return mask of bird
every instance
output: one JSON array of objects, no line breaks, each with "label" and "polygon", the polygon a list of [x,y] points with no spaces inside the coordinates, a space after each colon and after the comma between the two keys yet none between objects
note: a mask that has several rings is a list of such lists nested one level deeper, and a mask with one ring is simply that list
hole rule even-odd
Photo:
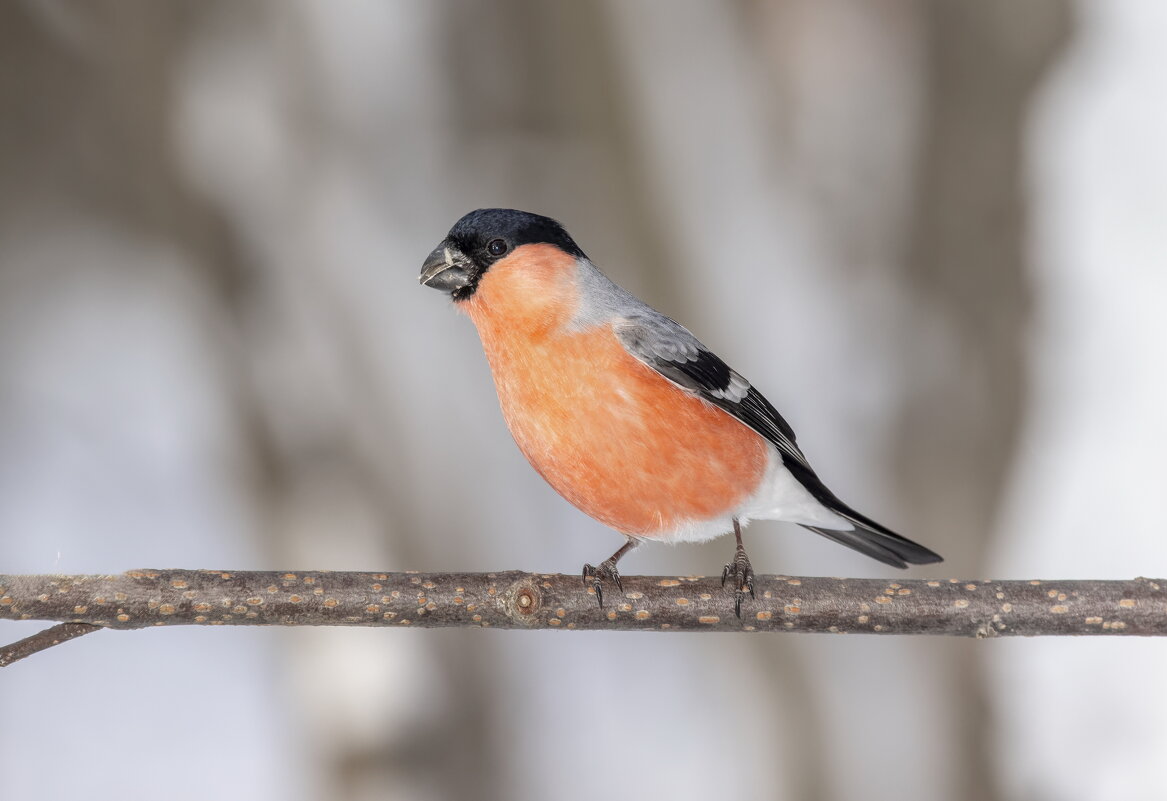
[{"label": "bird", "polygon": [[789,521],[895,568],[940,562],[942,557],[852,509],[827,488],[807,460],[790,425],[749,381],[707,348],[689,330],[621,288],[601,272],[556,219],[515,209],[483,208],[463,215],[423,262],[419,283],[446,293],[475,325],[491,371],[503,416],[515,443],[534,469],[569,503],[626,537],[623,546],[597,566],[584,564],[581,576],[602,609],[604,581],[623,589],[616,563],[643,541],[700,542],[733,532],[737,543],[733,558],[722,570],[722,586],[730,580],[737,617],[746,594],[756,598],[755,575],[743,543],[742,528],[753,519]]}]

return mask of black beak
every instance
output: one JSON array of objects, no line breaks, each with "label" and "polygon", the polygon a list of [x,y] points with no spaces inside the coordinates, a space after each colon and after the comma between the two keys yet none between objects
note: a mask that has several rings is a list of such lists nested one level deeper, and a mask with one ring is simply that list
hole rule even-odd
[{"label": "black beak", "polygon": [[460,250],[443,242],[429,254],[424,263],[419,279],[422,284],[451,294],[469,285],[471,281],[469,270],[470,262]]}]

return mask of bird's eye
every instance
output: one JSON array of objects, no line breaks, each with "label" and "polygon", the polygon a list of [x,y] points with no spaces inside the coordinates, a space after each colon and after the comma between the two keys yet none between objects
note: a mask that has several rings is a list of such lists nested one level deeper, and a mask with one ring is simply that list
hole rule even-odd
[{"label": "bird's eye", "polygon": [[507,243],[502,239],[492,239],[487,245],[487,251],[490,255],[495,257],[503,255],[507,250]]}]

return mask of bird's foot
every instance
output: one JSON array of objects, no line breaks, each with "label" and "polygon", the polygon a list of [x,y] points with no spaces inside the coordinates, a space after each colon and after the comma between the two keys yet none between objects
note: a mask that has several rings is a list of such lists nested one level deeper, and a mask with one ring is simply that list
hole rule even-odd
[{"label": "bird's foot", "polygon": [[597,567],[590,564],[584,564],[582,571],[582,576],[585,588],[590,585],[594,592],[600,608],[603,608],[603,581],[608,580],[615,584],[618,590],[622,591],[621,579],[616,566],[616,558],[612,557],[604,561]]},{"label": "bird's foot", "polygon": [[747,591],[752,598],[756,598],[754,586],[754,574],[751,563],[743,547],[739,544],[733,561],[725,565],[722,576],[722,587],[732,576],[733,580],[735,613],[740,620],[741,617],[741,604]]}]

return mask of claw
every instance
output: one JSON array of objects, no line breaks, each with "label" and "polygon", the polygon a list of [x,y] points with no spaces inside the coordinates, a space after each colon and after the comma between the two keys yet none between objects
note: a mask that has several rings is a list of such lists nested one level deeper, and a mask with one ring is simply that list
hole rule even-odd
[{"label": "claw", "polygon": [[590,585],[596,595],[599,607],[603,609],[603,580],[607,579],[613,582],[622,593],[622,583],[614,560],[609,559],[597,567],[590,564],[583,565],[582,575],[585,588]]},{"label": "claw", "polygon": [[725,569],[721,571],[721,586],[725,586],[729,577],[734,576],[733,611],[741,619],[741,601],[746,598],[746,592],[749,591],[749,597],[757,600],[757,594],[754,590],[754,566],[749,564],[749,558],[746,554],[746,549],[739,545],[732,562],[726,565]]},{"label": "claw", "polygon": [[605,578],[614,583],[619,591],[623,591],[621,579],[616,567],[618,560],[637,545],[637,540],[629,538],[626,543],[611,556],[597,567],[590,564],[584,564],[582,572],[582,577],[586,589],[590,585],[596,596],[600,608],[603,608],[603,598],[602,583]]}]

